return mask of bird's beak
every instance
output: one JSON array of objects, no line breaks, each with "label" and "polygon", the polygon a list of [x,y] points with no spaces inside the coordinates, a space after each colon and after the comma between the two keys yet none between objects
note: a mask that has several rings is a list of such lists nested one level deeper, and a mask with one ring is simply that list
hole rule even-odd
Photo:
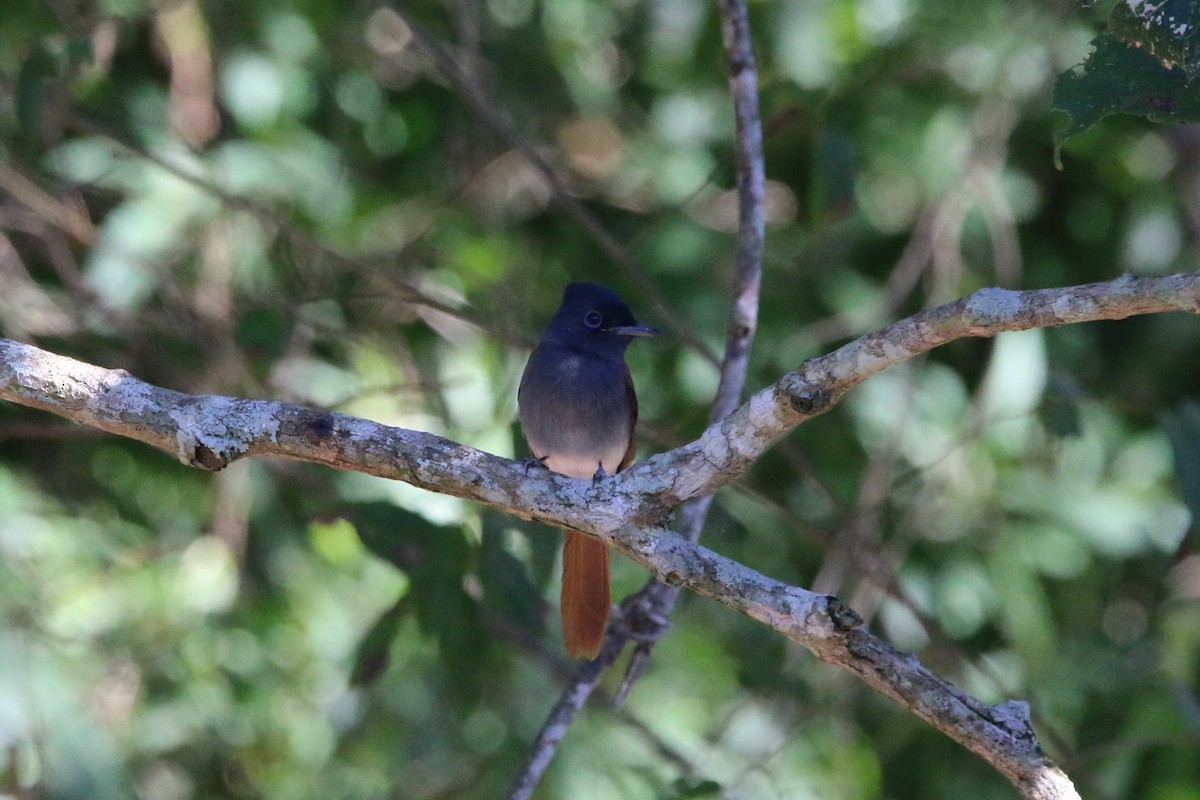
[{"label": "bird's beak", "polygon": [[636,325],[617,326],[606,328],[605,332],[627,337],[655,337],[660,335],[660,331],[653,327],[647,325],[635,324]]}]

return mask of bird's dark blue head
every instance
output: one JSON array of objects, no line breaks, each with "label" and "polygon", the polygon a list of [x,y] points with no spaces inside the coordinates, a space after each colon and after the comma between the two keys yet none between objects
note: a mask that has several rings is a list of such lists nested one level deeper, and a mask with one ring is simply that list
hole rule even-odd
[{"label": "bird's dark blue head", "polygon": [[628,307],[615,292],[598,284],[577,282],[566,285],[561,304],[542,335],[542,342],[561,344],[573,349],[605,355],[614,354],[621,356],[633,338],[657,336],[660,332],[649,326],[639,324]]}]

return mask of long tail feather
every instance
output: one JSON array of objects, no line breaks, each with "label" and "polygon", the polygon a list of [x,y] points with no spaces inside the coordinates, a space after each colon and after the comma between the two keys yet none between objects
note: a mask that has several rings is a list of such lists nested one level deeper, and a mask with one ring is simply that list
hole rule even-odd
[{"label": "long tail feather", "polygon": [[572,658],[584,657],[594,658],[599,651],[611,605],[609,570],[609,550],[603,542],[576,531],[565,530],[561,600],[562,633],[567,653]]}]

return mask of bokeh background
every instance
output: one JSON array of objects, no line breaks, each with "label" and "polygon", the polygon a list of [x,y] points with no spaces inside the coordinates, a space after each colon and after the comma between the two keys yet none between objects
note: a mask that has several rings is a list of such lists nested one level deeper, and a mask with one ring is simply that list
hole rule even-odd
[{"label": "bokeh background", "polygon": [[[693,0],[421,0],[402,9],[451,54],[488,108],[510,122],[520,142],[496,133],[429,59],[396,11],[368,2],[233,0],[6,0],[0,14],[0,334],[187,392],[277,398],[441,434],[500,455],[524,456],[514,424],[516,386],[527,350],[571,278],[612,285],[647,323],[688,330],[631,350],[647,453],[688,441],[703,429],[724,334],[734,228],[732,122],[715,5]],[[557,631],[556,533],[404,485],[282,460],[249,460],[210,476],[142,446],[5,403],[0,406],[0,793],[15,798],[493,798],[502,796],[566,674]],[[1200,799],[1200,568],[1188,505],[1200,506],[1200,319],[1167,315],[958,342],[870,380],[830,413],[806,424],[717,500],[704,543],[773,577],[847,599],[876,631],[986,702],[1027,698],[1044,744],[1088,798]],[[751,390],[860,333],[987,285],[1030,289],[1195,268],[1200,217],[1200,131],[1118,117],[1067,141],[1056,170],[1050,97],[1056,75],[1082,61],[1104,15],[1069,2],[889,0],[751,2],[766,142],[768,239]],[[984,763],[858,682],[728,609],[688,596],[623,711],[595,701],[571,731],[537,795],[544,798],[1013,798],[1016,792]],[[571,197],[626,250],[617,260],[559,202]],[[645,573],[617,558],[615,596],[640,587]],[[557,191],[519,150],[540,153],[561,181]]]}]

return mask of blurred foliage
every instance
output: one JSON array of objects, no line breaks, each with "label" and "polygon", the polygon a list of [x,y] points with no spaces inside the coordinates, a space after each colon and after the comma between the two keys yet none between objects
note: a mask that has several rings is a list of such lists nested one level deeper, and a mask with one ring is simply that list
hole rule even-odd
[{"label": "blurred foliage", "polygon": [[[538,172],[481,122],[425,57],[396,13],[373,3],[96,0],[17,1],[0,11],[0,333],[182,391],[287,399],[444,435],[493,452],[518,457],[514,393],[527,348],[570,278],[612,284],[649,323],[663,323],[651,300],[560,207]],[[276,459],[240,463],[215,476],[188,470],[166,455],[7,404],[0,411],[0,792],[17,798],[493,798],[502,795],[559,688],[564,665],[554,609],[557,533],[403,485]],[[830,414],[806,424],[716,502],[705,542],[775,578],[842,595],[882,634],[987,702],[1027,697],[1048,748],[1090,798],[1200,798],[1200,555],[1186,533],[1196,510],[1200,319],[1176,314],[959,342],[869,381]],[[1082,62],[1104,19],[1065,0],[949,4],[927,0],[752,2],[761,77],[770,222],[761,316],[749,388],[886,321],[987,285],[1042,287],[1195,268],[1200,207],[1200,132],[1114,117],[1068,140],[1054,169],[1054,77]],[[732,123],[714,4],[677,0],[424,1],[404,5],[629,253],[671,309],[715,349],[723,342],[734,229]],[[595,704],[570,733],[539,791],[539,797],[1013,798],[1001,776],[909,714],[742,617],[688,596],[622,713]],[[715,382],[714,366],[674,336],[631,351],[649,452],[699,434]],[[617,558],[615,595],[638,588],[645,574]]]}]

